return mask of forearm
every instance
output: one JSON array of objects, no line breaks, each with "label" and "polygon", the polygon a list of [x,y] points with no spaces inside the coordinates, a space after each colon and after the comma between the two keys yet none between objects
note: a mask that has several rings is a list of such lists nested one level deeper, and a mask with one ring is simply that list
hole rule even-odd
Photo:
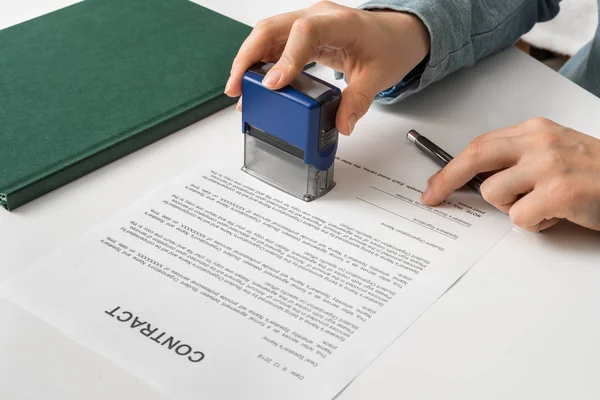
[{"label": "forearm", "polygon": [[387,9],[414,14],[421,19],[429,31],[430,43],[429,55],[422,67],[412,78],[399,84],[390,90],[380,94],[377,101],[385,103],[394,102],[422,89],[434,82],[461,68],[472,65],[479,60],[511,45],[523,34],[531,29],[535,23],[552,19],[559,11],[559,0],[386,0],[373,0],[363,4],[360,8],[370,10]]}]

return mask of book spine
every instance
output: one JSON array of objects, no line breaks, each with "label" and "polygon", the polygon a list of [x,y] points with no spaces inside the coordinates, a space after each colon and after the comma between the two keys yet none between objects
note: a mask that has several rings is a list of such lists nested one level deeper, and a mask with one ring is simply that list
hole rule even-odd
[{"label": "book spine", "polygon": [[233,104],[236,100],[221,94],[216,97],[177,114],[107,147],[97,152],[77,160],[65,167],[41,178],[36,181],[13,192],[0,195],[0,205],[10,211],[51,191],[112,162],[190,125]]}]

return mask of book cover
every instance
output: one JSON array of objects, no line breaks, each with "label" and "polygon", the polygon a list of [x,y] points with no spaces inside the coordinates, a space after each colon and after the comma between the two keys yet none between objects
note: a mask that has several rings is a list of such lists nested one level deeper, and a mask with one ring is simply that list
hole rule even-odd
[{"label": "book cover", "polygon": [[86,0],[74,5],[0,31],[0,205],[11,210],[75,179],[191,124],[233,103],[223,92],[233,58],[252,28],[186,0]]}]

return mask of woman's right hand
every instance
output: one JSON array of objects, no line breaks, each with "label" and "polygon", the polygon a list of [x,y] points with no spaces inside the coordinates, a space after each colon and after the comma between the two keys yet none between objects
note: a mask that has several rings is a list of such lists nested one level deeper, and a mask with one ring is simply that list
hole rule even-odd
[{"label": "woman's right hand", "polygon": [[344,73],[349,86],[344,90],[336,121],[337,128],[342,134],[350,135],[357,121],[367,112],[377,93],[395,85],[425,58],[429,51],[429,33],[420,19],[413,15],[390,10],[366,11],[341,6],[324,0],[306,9],[279,15],[260,21],[243,44],[234,60],[225,93],[233,97],[241,95],[241,85],[243,74],[254,64],[260,61],[277,61],[264,79],[262,84],[273,90],[286,86],[301,72],[307,63],[314,61]]}]

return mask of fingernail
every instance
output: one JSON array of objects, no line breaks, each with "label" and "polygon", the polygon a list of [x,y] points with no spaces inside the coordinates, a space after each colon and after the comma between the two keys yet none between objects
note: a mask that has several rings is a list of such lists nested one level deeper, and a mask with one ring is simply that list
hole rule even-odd
[{"label": "fingernail", "polygon": [[423,203],[427,203],[430,197],[431,197],[432,191],[431,187],[428,186],[424,193],[423,194],[421,198],[421,199]]},{"label": "fingernail", "polygon": [[241,96],[237,103],[236,108],[238,111],[242,111],[242,98]]},{"label": "fingernail", "polygon": [[281,78],[282,74],[280,70],[276,69],[271,69],[267,74],[263,80],[263,85],[270,88],[275,86],[279,81]]},{"label": "fingernail", "polygon": [[227,94],[231,88],[231,78],[229,78],[226,84],[225,88],[224,93]]},{"label": "fingernail", "polygon": [[544,220],[539,224],[538,228],[538,232],[541,232],[556,224],[556,221],[553,219],[549,220]]},{"label": "fingernail", "polygon": [[349,128],[348,135],[350,135],[353,131],[357,121],[357,118],[355,114],[353,114],[349,117],[348,122]]}]

